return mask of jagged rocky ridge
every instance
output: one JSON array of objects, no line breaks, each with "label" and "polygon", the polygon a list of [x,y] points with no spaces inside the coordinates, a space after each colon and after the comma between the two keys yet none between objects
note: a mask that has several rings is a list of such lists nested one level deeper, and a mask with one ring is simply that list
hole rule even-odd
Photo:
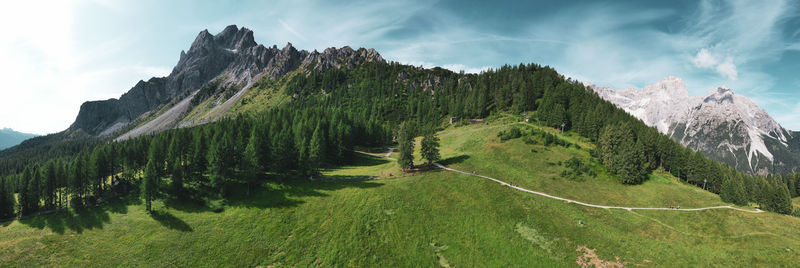
[{"label": "jagged rocky ridge", "polygon": [[800,137],[782,127],[762,109],[747,97],[735,94],[730,88],[722,87],[709,91],[705,96],[690,96],[683,81],[679,78],[671,76],[653,85],[647,86],[640,90],[634,89],[615,90],[610,88],[589,85],[600,97],[613,103],[644,122],[683,144],[712,158],[730,165],[741,171],[757,174],[796,172],[800,163]]},{"label": "jagged rocky ridge", "polygon": [[[92,135],[103,136],[114,134],[128,124],[166,104],[175,105],[178,110],[188,108],[176,106],[187,102],[198,90],[211,81],[218,79],[224,81],[222,86],[239,85],[244,91],[255,81],[264,76],[278,78],[298,69],[306,69],[325,70],[329,68],[351,68],[364,62],[384,60],[376,50],[362,48],[355,50],[348,47],[326,49],[322,52],[298,50],[289,43],[281,49],[276,46],[266,47],[255,42],[251,30],[231,25],[215,36],[205,30],[200,32],[187,52],[181,51],[179,61],[167,77],[152,78],[147,81],[140,81],[132,88],[118,99],[85,102],[81,106],[77,118],[67,131],[76,131],[81,130]],[[173,116],[169,118],[161,118],[157,125],[147,129],[135,129],[121,136],[126,138],[174,127],[178,118]]]}]

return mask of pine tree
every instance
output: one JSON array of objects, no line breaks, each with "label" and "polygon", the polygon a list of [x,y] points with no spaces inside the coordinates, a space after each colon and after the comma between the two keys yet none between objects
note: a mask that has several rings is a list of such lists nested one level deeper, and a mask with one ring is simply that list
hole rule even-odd
[{"label": "pine tree", "polygon": [[274,170],[278,172],[286,172],[292,169],[292,164],[296,162],[293,139],[292,138],[291,129],[287,128],[284,128],[274,136],[271,147],[273,148],[271,157]]},{"label": "pine tree", "polygon": [[56,193],[57,168],[57,163],[53,160],[47,162],[43,174],[43,190],[44,204],[46,209],[52,209],[55,207],[56,199],[55,193]]},{"label": "pine tree", "polygon": [[723,201],[733,203],[737,205],[747,205],[747,200],[743,184],[740,178],[733,176],[723,178],[723,183],[721,189],[720,196]]},{"label": "pine tree", "polygon": [[28,182],[28,202],[27,200],[28,208],[28,212],[34,212],[38,210],[40,205],[41,183],[41,176],[40,171],[38,166],[34,166],[30,171],[30,178]]},{"label": "pine tree", "polygon": [[787,188],[785,184],[778,182],[775,183],[773,196],[774,196],[774,211],[778,213],[785,214],[791,214],[793,209],[792,199]]},{"label": "pine tree", "polygon": [[439,160],[440,160],[439,145],[439,139],[435,132],[431,131],[430,133],[426,134],[423,138],[421,142],[421,155],[423,159],[427,160],[428,164],[430,164]]},{"label": "pine tree", "polygon": [[96,146],[92,152],[90,157],[89,166],[89,177],[91,180],[94,190],[94,195],[99,198],[104,184],[105,179],[108,174],[107,167],[105,152],[101,146]]},{"label": "pine tree", "polygon": [[644,182],[647,178],[648,171],[645,166],[645,161],[641,143],[638,142],[633,144],[629,143],[623,143],[619,152],[616,156],[614,162],[616,166],[615,172],[620,176],[621,181],[625,184],[638,184]]},{"label": "pine tree", "polygon": [[167,159],[169,164],[168,163],[168,168],[171,174],[171,189],[173,194],[177,195],[181,195],[184,190],[183,179],[184,175],[183,164],[183,154],[182,150],[184,146],[181,143],[180,134],[174,134],[170,142]]},{"label": "pine tree", "polygon": [[191,165],[194,172],[203,173],[207,168],[207,164],[208,142],[204,131],[199,130],[194,132],[193,138],[193,142],[194,146],[192,154],[192,161]]},{"label": "pine tree", "polygon": [[413,167],[413,163],[414,137],[410,126],[406,121],[400,124],[397,137],[398,145],[398,150],[400,154],[398,162],[402,169],[405,170]]},{"label": "pine tree", "polygon": [[157,167],[156,160],[151,158],[147,163],[144,171],[144,175],[141,187],[142,196],[145,199],[146,209],[148,212],[152,212],[152,208],[151,203],[157,195],[158,191],[159,174]]},{"label": "pine tree", "polygon": [[13,193],[10,188],[10,185],[12,178],[10,175],[5,178],[0,178],[0,219],[5,219],[13,217],[14,213],[15,201]]},{"label": "pine tree", "polygon": [[247,193],[249,196],[250,188],[252,183],[256,182],[259,176],[264,170],[264,166],[261,165],[260,158],[264,156],[260,154],[259,149],[260,144],[264,144],[256,128],[254,128],[251,132],[244,154],[243,166],[243,170],[245,173],[245,177],[247,181]]},{"label": "pine tree", "polygon": [[229,132],[217,132],[214,137],[211,144],[208,157],[209,169],[211,177],[211,186],[216,190],[220,192],[223,196],[227,196],[227,184],[232,175],[232,170],[235,164],[234,161],[234,153]]},{"label": "pine tree", "polygon": [[318,173],[319,165],[324,161],[325,151],[324,152],[326,142],[325,141],[325,135],[322,128],[318,123],[312,135],[309,146],[308,160],[312,174]]}]

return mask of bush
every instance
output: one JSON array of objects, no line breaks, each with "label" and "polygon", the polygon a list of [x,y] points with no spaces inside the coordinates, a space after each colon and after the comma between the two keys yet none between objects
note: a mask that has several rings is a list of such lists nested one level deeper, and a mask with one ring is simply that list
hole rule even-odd
[{"label": "bush", "polygon": [[800,208],[796,208],[798,209],[795,209],[791,215],[795,217],[800,217]]},{"label": "bush", "polygon": [[530,145],[535,145],[539,143],[531,137],[530,136],[526,136],[528,137],[525,137],[523,141],[525,142],[523,143]]},{"label": "bush", "polygon": [[593,170],[579,159],[575,157],[573,157],[566,161],[564,165],[569,169],[562,171],[561,176],[573,180],[580,178],[584,173],[592,177],[596,177],[596,172]]},{"label": "bush", "polygon": [[499,132],[498,136],[502,142],[503,141],[504,141],[517,138],[522,137],[522,132],[519,128],[515,127],[513,127],[507,131],[503,131]]}]

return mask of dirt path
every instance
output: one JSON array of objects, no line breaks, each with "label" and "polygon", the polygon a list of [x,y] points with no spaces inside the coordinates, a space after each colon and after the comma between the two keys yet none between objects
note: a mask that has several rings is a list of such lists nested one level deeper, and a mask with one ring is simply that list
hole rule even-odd
[{"label": "dirt path", "polygon": [[[683,208],[679,209],[671,208],[662,208],[654,207],[650,208],[646,207],[633,207],[611,206],[592,204],[579,201],[551,195],[546,193],[534,191],[510,184],[495,178],[475,173],[467,172],[447,167],[437,163],[433,163],[436,167],[453,172],[479,177],[490,180],[517,190],[554,199],[589,207],[609,209],[622,209],[630,211],[635,210],[656,210],[679,211],[697,211],[717,209],[730,209],[752,213],[759,213],[764,212],[759,209],[753,210],[749,210],[728,206],[719,206],[695,208]],[[383,155],[364,152],[360,151],[355,151],[359,153],[391,160],[396,161],[396,159]]]}]

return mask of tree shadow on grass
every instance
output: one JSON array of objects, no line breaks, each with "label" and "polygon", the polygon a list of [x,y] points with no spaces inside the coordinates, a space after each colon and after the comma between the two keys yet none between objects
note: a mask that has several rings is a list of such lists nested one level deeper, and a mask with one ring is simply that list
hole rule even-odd
[{"label": "tree shadow on grass", "polygon": [[390,160],[383,158],[373,156],[369,156],[361,154],[356,154],[352,157],[354,158],[349,163],[349,165],[356,166],[374,166],[384,164],[390,162]]},{"label": "tree shadow on grass", "polygon": [[325,172],[330,171],[341,168],[349,168],[362,167],[375,166],[385,164],[391,162],[391,161],[385,158],[374,156],[370,156],[356,153],[352,156],[350,160],[343,165],[326,165],[322,171]]},{"label": "tree shadow on grass", "polygon": [[162,225],[170,229],[176,230],[184,232],[192,232],[193,228],[184,221],[176,217],[169,212],[165,211],[154,210],[150,214],[151,217]]},{"label": "tree shadow on grass", "polygon": [[110,216],[104,207],[85,207],[72,210],[64,210],[56,212],[50,214],[42,215],[20,220],[20,223],[27,225],[34,228],[41,229],[47,228],[56,233],[63,234],[68,229],[80,233],[87,229],[102,229],[105,224],[110,222]]},{"label": "tree shadow on grass", "polygon": [[90,206],[66,210],[62,210],[46,214],[31,217],[19,220],[23,224],[39,229],[47,228],[55,233],[62,234],[68,229],[81,234],[85,229],[93,229],[97,228],[102,229],[104,225],[110,222],[110,217],[109,213],[122,214],[127,214],[129,205],[141,204],[141,200],[136,196],[128,195],[118,198],[111,199],[99,206]]},{"label": "tree shadow on grass", "polygon": [[444,159],[438,162],[442,165],[447,166],[454,164],[460,163],[466,160],[466,159],[470,159],[468,155],[459,155],[461,156],[450,157],[446,159]]},{"label": "tree shadow on grass", "polygon": [[378,187],[384,185],[381,183],[367,180],[368,176],[351,176],[347,179],[343,178],[339,178],[335,180],[324,180],[310,181],[302,179],[275,184],[268,184],[262,187],[255,187],[251,189],[250,196],[246,195],[244,191],[240,190],[228,199],[229,206],[240,207],[271,208],[288,207],[297,206],[305,202],[299,199],[305,197],[326,197],[329,195],[324,191],[334,191],[346,188],[350,188],[354,187],[364,189]]}]

